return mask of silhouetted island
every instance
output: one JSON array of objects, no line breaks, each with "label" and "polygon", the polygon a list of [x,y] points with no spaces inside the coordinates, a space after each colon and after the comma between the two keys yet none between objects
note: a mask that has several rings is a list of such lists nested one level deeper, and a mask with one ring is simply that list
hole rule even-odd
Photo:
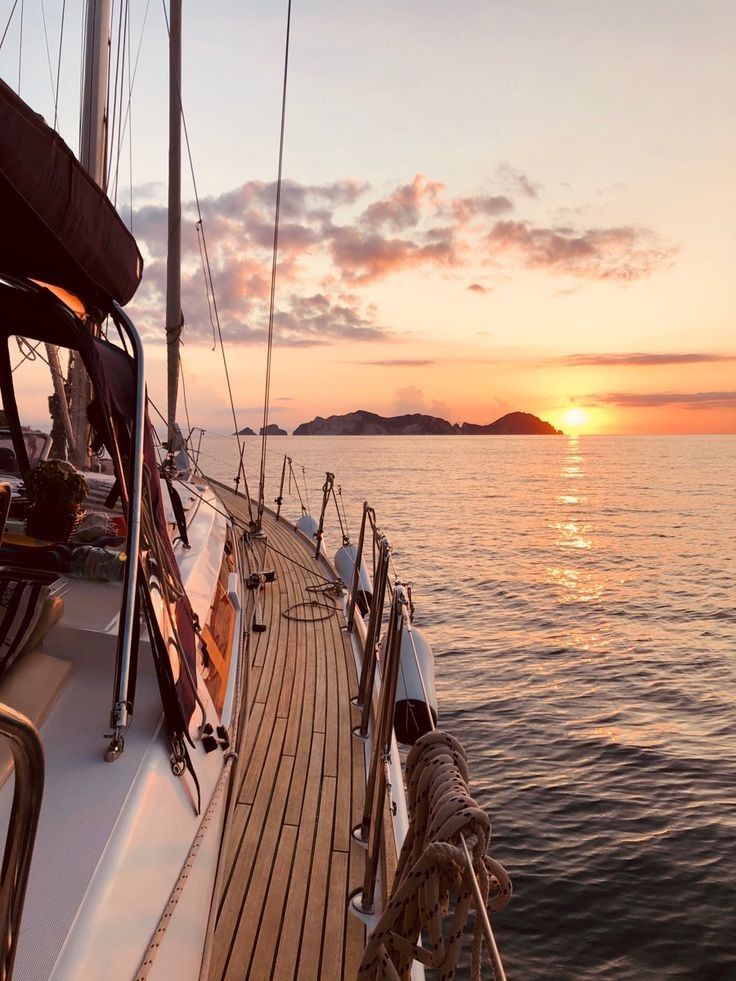
[{"label": "silhouetted island", "polygon": [[558,430],[549,423],[530,413],[516,411],[506,414],[490,424],[484,425],[463,422],[459,429],[460,435],[492,434],[497,435],[562,435],[562,431]]},{"label": "silhouetted island", "polygon": [[[287,432],[279,427],[275,424],[269,424],[266,428],[266,435],[271,436],[286,436]],[[262,436],[264,432],[263,426],[259,430],[259,435]]]},{"label": "silhouetted island", "polygon": [[253,429],[249,427],[245,427],[232,435],[250,436],[254,436],[256,435]]},{"label": "silhouetted island", "polygon": [[469,423],[453,424],[441,418],[417,413],[386,418],[362,409],[342,415],[335,415],[325,418],[318,416],[310,422],[299,425],[294,431],[294,435],[466,435],[484,434],[505,435],[556,435],[561,433],[548,423],[531,414],[522,412],[512,412],[486,425]]}]

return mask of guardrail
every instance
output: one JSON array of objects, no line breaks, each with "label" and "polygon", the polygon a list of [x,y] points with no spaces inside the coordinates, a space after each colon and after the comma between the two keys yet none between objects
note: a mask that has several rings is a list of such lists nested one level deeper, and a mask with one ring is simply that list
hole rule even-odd
[{"label": "guardrail", "polygon": [[0,879],[0,978],[4,979],[12,976],[25,895],[42,800],[44,783],[44,759],[40,736],[34,724],[22,714],[5,705],[0,705],[0,734],[9,740],[13,756],[15,771],[14,793]]},{"label": "guardrail", "polygon": [[[361,709],[361,724],[354,729],[354,736],[365,738],[372,732],[371,757],[361,823],[354,830],[355,838],[366,845],[365,873],[361,890],[351,900],[358,913],[373,914],[375,907],[375,894],[381,849],[385,848],[383,812],[386,801],[390,804],[391,785],[389,772],[393,732],[393,720],[403,636],[406,631],[411,636],[412,609],[408,589],[400,580],[390,581],[391,545],[377,526],[375,510],[365,502],[353,575],[348,594],[346,614],[348,631],[354,630],[361,562],[367,537],[372,543],[374,559],[372,600],[367,620],[360,681],[356,703]],[[506,977],[469,849],[461,832],[459,837],[484,938],[496,981],[505,981]],[[427,730],[434,730],[435,726],[425,688],[428,721]],[[383,633],[386,597],[390,600],[389,616]],[[416,649],[412,641],[411,646],[420,678],[422,674],[418,661]],[[376,674],[381,682],[378,697],[374,698]]]}]

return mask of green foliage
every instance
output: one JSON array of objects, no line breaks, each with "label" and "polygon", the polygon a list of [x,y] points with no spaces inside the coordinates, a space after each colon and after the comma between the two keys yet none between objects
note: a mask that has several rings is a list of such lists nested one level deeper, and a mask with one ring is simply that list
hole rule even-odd
[{"label": "green foliage", "polygon": [[88,494],[88,486],[85,477],[64,461],[54,460],[46,460],[41,462],[25,476],[24,481],[28,498],[33,505],[40,506],[56,511],[74,511],[82,504]]}]

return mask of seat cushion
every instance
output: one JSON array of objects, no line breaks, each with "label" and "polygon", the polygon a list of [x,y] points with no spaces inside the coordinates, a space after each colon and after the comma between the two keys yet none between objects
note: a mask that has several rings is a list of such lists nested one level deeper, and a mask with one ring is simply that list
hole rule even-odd
[{"label": "seat cushion", "polygon": [[[0,702],[27,716],[39,729],[48,716],[64,688],[72,672],[73,663],[48,654],[40,650],[30,650],[23,654],[0,680]],[[6,740],[0,736],[0,788],[13,769],[12,751]]]},{"label": "seat cushion", "polygon": [[49,588],[42,583],[2,577],[0,581],[0,678],[7,671],[30,640],[43,614],[44,606],[49,596]]}]

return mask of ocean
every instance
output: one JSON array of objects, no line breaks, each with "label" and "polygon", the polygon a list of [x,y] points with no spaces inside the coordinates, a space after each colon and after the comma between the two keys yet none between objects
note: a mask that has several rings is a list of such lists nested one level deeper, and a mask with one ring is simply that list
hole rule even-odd
[{"label": "ocean", "polygon": [[[472,792],[493,819],[492,855],[507,866],[515,891],[508,908],[494,917],[494,929],[508,976],[513,979],[736,979],[736,671],[734,561],[736,554],[736,437],[476,437],[271,437],[267,502],[276,497],[283,453],[291,455],[302,496],[317,513],[324,470],[334,471],[353,540],[357,540],[362,502],[371,503],[392,543],[398,575],[414,584],[415,620],[432,642],[436,659],[439,723],[466,744]],[[226,479],[235,475],[235,439],[207,436],[203,444],[202,469]],[[251,489],[256,489],[260,440],[244,440]],[[294,521],[301,511],[293,481],[282,512]],[[341,544],[333,507],[327,529],[332,553]]]}]

